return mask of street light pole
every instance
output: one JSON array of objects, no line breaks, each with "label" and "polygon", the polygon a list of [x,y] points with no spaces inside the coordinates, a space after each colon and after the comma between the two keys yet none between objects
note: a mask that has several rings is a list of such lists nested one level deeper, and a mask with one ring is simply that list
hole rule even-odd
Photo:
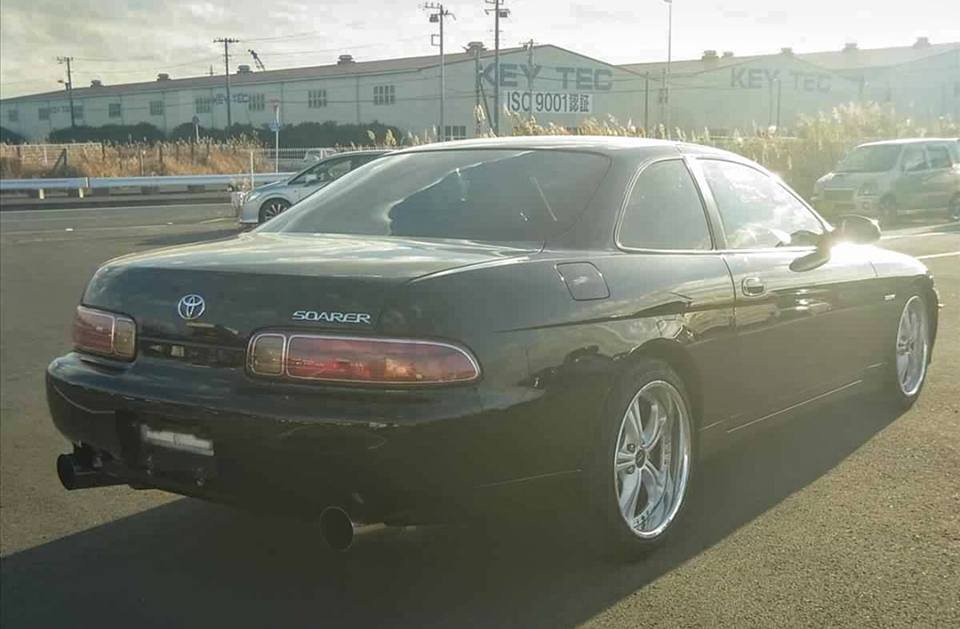
[{"label": "street light pole", "polygon": [[666,73],[664,89],[666,113],[665,111],[666,127],[666,134],[668,139],[672,138],[672,125],[671,118],[672,108],[670,88],[671,80],[672,46],[672,12],[673,0],[663,0],[668,6],[668,43]]}]

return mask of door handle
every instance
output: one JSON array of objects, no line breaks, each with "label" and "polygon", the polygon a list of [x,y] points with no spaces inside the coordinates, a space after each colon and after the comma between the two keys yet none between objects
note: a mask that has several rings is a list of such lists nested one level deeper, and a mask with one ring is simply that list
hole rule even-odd
[{"label": "door handle", "polygon": [[743,294],[747,296],[758,296],[764,294],[766,290],[765,285],[759,277],[751,276],[743,279],[741,283]]}]

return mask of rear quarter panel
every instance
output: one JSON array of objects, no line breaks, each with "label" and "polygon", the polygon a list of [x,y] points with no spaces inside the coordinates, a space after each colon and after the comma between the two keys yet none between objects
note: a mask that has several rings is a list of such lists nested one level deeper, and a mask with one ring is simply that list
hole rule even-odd
[{"label": "rear quarter panel", "polygon": [[[637,354],[667,342],[687,352],[699,373],[694,384],[698,408],[708,409],[700,418],[701,429],[720,420],[731,410],[731,385],[723,366],[733,341],[733,286],[720,256],[696,255],[542,253],[519,260],[433,276],[413,282],[383,315],[379,324],[383,333],[448,338],[464,343],[476,354],[484,373],[480,387],[484,419],[472,438],[486,441],[481,450],[491,456],[478,464],[486,467],[485,476],[491,479],[519,478],[579,469],[596,436],[599,423],[607,418],[605,399]],[[611,292],[607,299],[574,301],[555,265],[570,262],[590,262],[603,274]]]}]

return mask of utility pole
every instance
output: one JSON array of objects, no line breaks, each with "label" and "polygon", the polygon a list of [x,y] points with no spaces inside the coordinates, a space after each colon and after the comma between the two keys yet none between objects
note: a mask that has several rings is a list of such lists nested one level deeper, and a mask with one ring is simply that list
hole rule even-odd
[{"label": "utility pole", "polygon": [[645,135],[649,135],[650,130],[649,127],[649,93],[650,79],[649,72],[645,72],[644,93],[644,115],[643,120]]},{"label": "utility pole", "polygon": [[232,43],[238,43],[239,39],[229,38],[216,38],[213,43],[222,43],[224,48],[225,77],[227,120],[225,137],[229,135],[232,124],[231,99],[230,82],[229,55],[229,45]]},{"label": "utility pole", "polygon": [[503,0],[485,0],[486,3],[494,6],[494,9],[485,9],[485,13],[493,12],[495,17],[495,52],[494,59],[495,67],[494,76],[495,80],[494,91],[494,102],[495,106],[494,117],[494,130],[496,135],[500,136],[500,77],[499,73],[500,63],[500,19],[509,17],[509,9],[502,8]]},{"label": "utility pole", "polygon": [[444,40],[444,22],[447,17],[455,17],[451,12],[445,9],[443,3],[429,2],[423,5],[423,9],[431,11],[429,18],[430,23],[439,23],[439,44],[434,44],[433,40],[436,34],[431,34],[431,45],[438,45],[440,50],[440,104],[438,138],[442,141],[447,140],[447,135],[445,131],[445,63]]},{"label": "utility pole", "polygon": [[671,74],[672,50],[672,10],[673,0],[663,0],[668,6],[668,43],[666,73],[666,79],[664,87],[665,91],[666,119],[666,135],[668,139],[672,138],[672,125],[671,121],[672,107],[670,90]]},{"label": "utility pole", "polygon": [[[472,48],[474,59],[475,93],[475,105],[474,109],[475,129],[475,136],[480,136],[482,127],[481,126],[480,112],[481,111],[481,82],[480,59],[480,45]],[[466,50],[472,50],[469,46]]]},{"label": "utility pole", "polygon": [[56,58],[59,64],[66,64],[67,74],[66,89],[69,103],[71,128],[75,128],[75,116],[73,95],[72,74],[72,68],[71,64],[74,59],[69,56]]},{"label": "utility pole", "polygon": [[528,56],[528,110],[531,123],[534,121],[533,110],[534,110],[533,99],[533,77],[534,55],[534,49],[535,43],[532,38],[524,43],[527,50]]}]

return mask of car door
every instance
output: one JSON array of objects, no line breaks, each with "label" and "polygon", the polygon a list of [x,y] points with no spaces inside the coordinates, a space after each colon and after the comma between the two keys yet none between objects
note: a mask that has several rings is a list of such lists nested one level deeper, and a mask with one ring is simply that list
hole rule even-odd
[{"label": "car door", "polygon": [[945,143],[928,143],[926,147],[926,154],[929,171],[926,187],[926,195],[928,199],[926,207],[940,209],[948,207],[950,201],[957,190],[957,180],[958,174],[950,151]]},{"label": "car door", "polygon": [[628,287],[630,307],[638,312],[656,312],[658,329],[682,340],[700,375],[703,427],[718,426],[735,413],[737,401],[731,390],[737,375],[728,368],[727,361],[735,345],[733,318],[734,295],[729,271],[714,244],[704,204],[684,158],[676,156],[643,165],[632,186],[617,229],[616,241],[619,248],[628,253],[598,263],[611,286]]},{"label": "car door", "polygon": [[745,163],[703,157],[698,164],[708,202],[718,214],[725,258],[734,282],[737,349],[730,366],[738,375],[742,408],[734,426],[747,424],[786,408],[855,382],[873,354],[866,323],[875,305],[875,273],[862,247],[847,245],[836,247],[827,263],[811,270],[797,271],[790,269],[795,260],[816,250],[814,245],[827,228],[819,217],[776,177]]},{"label": "car door", "polygon": [[901,158],[901,172],[894,186],[894,192],[899,211],[905,211],[929,208],[928,182],[930,174],[923,145],[919,143],[906,145]]}]

